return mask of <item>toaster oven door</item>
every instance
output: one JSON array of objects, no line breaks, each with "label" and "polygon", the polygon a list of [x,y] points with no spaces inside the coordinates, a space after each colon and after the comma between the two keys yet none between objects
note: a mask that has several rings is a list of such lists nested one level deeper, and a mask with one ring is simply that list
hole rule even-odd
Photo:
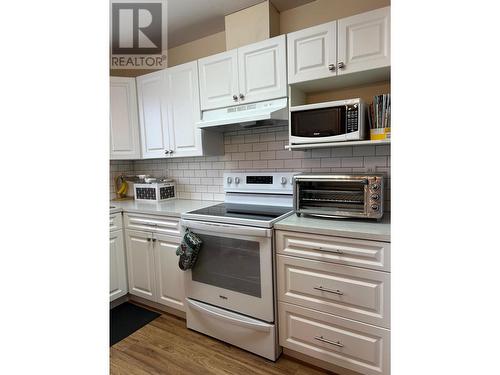
[{"label": "toaster oven door", "polygon": [[366,215],[366,200],[368,180],[364,179],[355,179],[351,180],[305,180],[297,183],[296,199],[297,211],[304,213],[346,216],[361,217]]}]

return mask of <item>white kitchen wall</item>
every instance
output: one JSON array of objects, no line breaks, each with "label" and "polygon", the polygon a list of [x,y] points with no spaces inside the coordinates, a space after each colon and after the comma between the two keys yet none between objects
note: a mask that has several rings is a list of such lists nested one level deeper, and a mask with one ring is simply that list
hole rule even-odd
[{"label": "white kitchen wall", "polygon": [[[149,174],[156,177],[169,176],[176,180],[178,197],[185,199],[224,200],[223,183],[223,173],[233,171],[286,171],[309,172],[378,172],[385,173],[387,177],[385,200],[386,211],[390,211],[390,145],[373,146],[341,147],[301,151],[288,151],[283,148],[288,142],[288,131],[286,126],[275,126],[228,132],[224,133],[225,154],[221,156],[184,158],[166,160],[165,159],[140,160],[132,162],[132,171],[128,162],[111,162],[111,172],[112,178],[121,172],[125,174]],[[113,196],[114,187],[111,191]]]}]

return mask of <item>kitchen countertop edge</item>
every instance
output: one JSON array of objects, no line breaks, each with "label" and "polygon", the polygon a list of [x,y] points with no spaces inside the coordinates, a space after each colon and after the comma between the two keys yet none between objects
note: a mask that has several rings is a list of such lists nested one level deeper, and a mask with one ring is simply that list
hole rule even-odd
[{"label": "kitchen countertop edge", "polygon": [[390,242],[390,214],[385,214],[381,221],[360,220],[346,219],[323,218],[308,216],[304,216],[298,217],[294,214],[279,221],[274,224],[274,229],[279,230],[325,235],[385,242]]},{"label": "kitchen countertop edge", "polygon": [[121,201],[110,201],[110,206],[116,206],[110,209],[110,214],[121,212],[126,212],[146,214],[159,215],[174,217],[181,217],[181,214],[191,211],[207,207],[221,203],[222,202],[216,201],[193,200],[183,199],[176,199],[157,203],[155,202],[142,202],[133,200]]}]

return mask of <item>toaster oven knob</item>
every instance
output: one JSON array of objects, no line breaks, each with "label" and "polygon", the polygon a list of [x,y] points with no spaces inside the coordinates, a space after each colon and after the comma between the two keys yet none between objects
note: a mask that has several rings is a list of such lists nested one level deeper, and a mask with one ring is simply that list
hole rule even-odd
[{"label": "toaster oven knob", "polygon": [[281,177],[281,184],[284,185],[287,183],[287,178],[285,177]]},{"label": "toaster oven knob", "polygon": [[377,194],[372,194],[371,197],[371,199],[375,200],[379,200],[380,198],[381,197]]},{"label": "toaster oven knob", "polygon": [[372,184],[371,187],[372,190],[378,190],[379,189],[379,185],[377,184]]},{"label": "toaster oven knob", "polygon": [[235,183],[238,184],[240,183],[240,178],[239,177],[235,177]]},{"label": "toaster oven knob", "polygon": [[227,177],[227,183],[230,184],[232,183],[232,177]]},{"label": "toaster oven knob", "polygon": [[376,204],[372,204],[371,206],[372,210],[376,210],[375,211],[379,209],[379,206]]}]

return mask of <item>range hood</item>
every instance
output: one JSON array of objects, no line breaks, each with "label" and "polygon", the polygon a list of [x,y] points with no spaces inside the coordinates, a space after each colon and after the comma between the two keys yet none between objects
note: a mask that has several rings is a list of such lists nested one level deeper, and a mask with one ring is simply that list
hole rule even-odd
[{"label": "range hood", "polygon": [[289,115],[288,102],[287,98],[271,100],[211,110],[202,111],[202,120],[196,124],[201,129],[209,130],[224,131],[230,130],[235,126],[247,128],[251,127],[281,124],[287,125]]}]

